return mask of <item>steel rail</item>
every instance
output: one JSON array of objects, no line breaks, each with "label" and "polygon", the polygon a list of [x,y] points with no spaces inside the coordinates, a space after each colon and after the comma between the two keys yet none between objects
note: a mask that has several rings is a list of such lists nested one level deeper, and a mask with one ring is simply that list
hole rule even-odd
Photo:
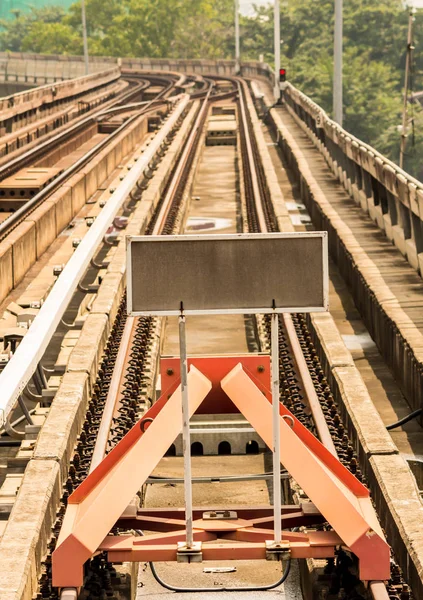
[{"label": "steel rail", "polygon": [[[112,421],[119,400],[126,371],[126,367],[131,349],[131,344],[140,318],[127,316],[118,353],[100,424],[90,466],[89,472],[93,471],[103,459],[106,453]],[[159,235],[163,230],[175,195],[182,181],[184,172],[194,144],[205,117],[211,91],[211,87],[199,111],[192,129],[179,159],[166,193],[151,235]]]},{"label": "steel rail", "polygon": [[92,456],[89,472],[90,473],[99,465],[105,456],[110,433],[110,429],[126,371],[125,367],[128,363],[132,342],[136,328],[136,319],[128,317],[126,321],[115,364],[99,428]]},{"label": "steel rail", "polygon": [[[92,148],[69,167],[52,180],[49,184],[14,212],[0,224],[0,241],[4,240],[13,230],[60,186],[77,173],[92,159],[102,150],[108,146],[113,140],[144,114],[155,108],[150,105],[154,103],[166,102],[163,100],[155,100],[139,104],[143,109],[137,114],[130,117],[119,126],[116,130],[111,133]],[[121,109],[122,113],[126,107],[122,107]]]},{"label": "steel rail", "polygon": [[[147,112],[157,103],[164,102],[163,98],[173,88],[170,82],[153,100],[133,104],[130,108],[143,107],[141,112],[128,119],[113,132],[57,177],[37,194],[3,221],[0,225],[0,241],[4,238],[53,191],[75,173],[125,129],[135,120]],[[77,123],[66,132],[61,133],[46,141],[38,147],[19,157],[6,166],[22,161],[26,163],[28,157],[33,159],[44,149],[50,150],[59,142],[67,138],[99,120],[104,116],[108,116],[110,111],[117,113],[128,111],[127,104],[102,110]],[[145,90],[147,86],[141,83],[136,90],[131,90],[118,101],[121,102]],[[0,167],[0,178],[2,172]]]},{"label": "steel rail", "polygon": [[[61,131],[57,134],[45,140],[39,144],[0,166],[0,179],[7,177],[21,168],[40,157],[43,153],[54,147],[54,145],[60,143],[72,135],[77,133],[89,123],[94,123],[97,117],[100,116],[106,107],[101,107],[100,109],[86,117],[78,120],[68,128],[66,124],[60,127]],[[131,89],[108,101],[105,105],[114,104],[125,101],[146,88],[141,82],[136,90]],[[19,130],[15,133],[19,134]]]},{"label": "steel rail", "polygon": [[68,305],[79,282],[111,223],[148,165],[182,114],[190,100],[186,94],[178,98],[178,102],[172,113],[119,186],[113,193],[90,229],[66,265],[16,351],[0,375],[0,387],[2,394],[0,401],[0,426],[5,422],[38,365]]},{"label": "steel rail", "polygon": [[[110,110],[119,111],[120,108],[125,108],[118,106],[124,102],[127,103],[129,99],[144,91],[154,83],[157,83],[157,79],[152,76],[150,81],[149,74],[144,74],[139,80],[128,77],[125,79],[129,82],[135,84],[135,86],[120,93],[115,97],[107,101],[105,105],[117,105],[112,108],[108,109],[103,106],[95,112],[84,118],[77,120],[72,127],[66,129],[65,133],[72,132],[76,126],[85,125],[92,120],[93,123],[100,118],[103,114],[107,114]],[[45,149],[45,144],[53,144],[53,142],[60,141],[60,136],[64,135],[63,131],[53,137],[48,137],[42,144],[38,144],[36,148],[32,148],[21,154],[5,164],[0,166],[0,177],[3,178],[9,174],[8,170],[10,166],[17,168],[24,165],[17,164],[27,159],[35,160],[39,153]],[[173,82],[169,82],[169,78],[161,77],[159,84],[165,87],[152,101],[146,101],[146,103],[151,102],[168,92],[173,88]],[[59,128],[61,129],[65,128],[65,125]],[[17,136],[20,130],[16,130]]]},{"label": "steel rail", "polygon": [[297,367],[297,372],[301,380],[302,387],[309,406],[313,416],[313,420],[320,440],[333,455],[337,457],[337,452],[332,437],[328,428],[324,414],[315,388],[297,335],[295,329],[291,314],[283,313],[283,318],[285,329],[290,347]]},{"label": "steel rail", "polygon": [[[51,193],[61,184],[104,147],[129,124],[127,120],[115,131],[89,151],[75,163],[58,176],[48,185],[22,206],[14,212],[0,224],[0,241],[21,222],[23,218],[39,205],[49,193]],[[52,151],[58,143],[65,141],[76,135],[86,127],[95,123],[97,119],[103,115],[103,109],[78,122],[64,132],[63,131],[8,163],[4,168],[0,167],[0,179],[6,177],[39,157],[44,152]],[[12,167],[11,171],[8,170],[11,165]]]},{"label": "steel rail", "polygon": [[[297,367],[297,371],[300,378],[307,401],[312,412],[314,422],[320,439],[332,454],[337,455],[334,443],[328,427],[308,368],[296,333],[291,314],[284,313],[283,318],[284,324],[288,339]],[[260,229],[262,231],[268,231],[267,221],[265,217],[265,209],[263,205],[261,192],[254,195]],[[245,106],[243,101],[240,103],[242,111],[245,111]],[[250,169],[254,172],[254,177],[257,178],[256,167]],[[244,115],[245,123],[247,117]]]},{"label": "steel rail", "polygon": [[[89,467],[89,474],[93,471],[103,459],[106,454],[112,420],[122,393],[123,382],[126,374],[126,367],[130,357],[132,341],[135,335],[139,319],[135,317],[127,317],[125,323],[107,395]],[[193,127],[196,135],[192,131],[185,145],[184,150],[179,160],[173,177],[177,176],[180,184],[182,179],[179,175],[186,167],[190,152],[194,145],[196,136],[199,128],[198,124],[200,115],[204,117],[211,88],[206,96],[203,106],[200,110]],[[77,596],[76,590],[69,588],[61,591],[60,600],[76,600]],[[178,186],[171,186],[173,191],[171,194],[167,193],[163,204],[172,203]],[[158,218],[153,231],[160,233],[162,220]],[[169,211],[165,211],[165,221]],[[183,167],[181,172],[181,163]]]},{"label": "steel rail", "polygon": [[168,216],[172,201],[178,187],[181,183],[192,148],[196,137],[203,123],[207,109],[211,91],[211,87],[205,98],[201,107],[182,154],[172,178],[171,182],[168,188],[162,205],[153,230],[151,235],[159,235],[163,229],[165,223]]},{"label": "steel rail", "polygon": [[[307,403],[308,402],[312,415],[320,440],[335,457],[339,458],[320,403],[312,380],[310,372],[307,366],[295,328],[291,314],[285,313],[283,315],[284,325],[290,347],[292,351],[297,368],[297,372],[301,380]],[[389,595],[384,582],[380,581],[370,581],[369,587],[373,600],[389,600]],[[264,216],[264,208],[262,205],[257,212],[259,220],[260,227],[262,231],[268,230],[267,224]],[[262,194],[255,196],[256,204],[264,204]]]},{"label": "steel rail", "polygon": [[253,198],[255,201],[255,207],[258,220],[259,229],[263,232],[267,232],[267,224],[264,210],[263,203],[258,201],[262,196],[262,194],[259,183],[259,178],[257,170],[257,163],[254,156],[250,134],[250,130],[247,118],[247,113],[244,98],[243,82],[238,81],[239,97],[240,110],[243,127],[244,139],[247,150],[248,164],[251,180]]},{"label": "steel rail", "polygon": [[25,218],[34,210],[51,194],[61,185],[84,166],[96,155],[135,120],[140,116],[135,115],[123,123],[118,128],[92,148],[73,164],[55,178],[44,188],[14,212],[0,224],[0,240],[2,240]]},{"label": "steel rail", "polygon": [[[52,104],[56,105],[62,101],[73,97],[71,95],[67,96],[61,96],[57,98],[57,93],[53,96],[53,90],[64,86],[72,80],[68,80],[56,81],[20,91],[0,98],[0,116],[5,109],[3,107],[9,108],[14,105],[21,108],[33,100],[34,94],[41,95],[41,100],[45,98],[44,92],[48,92]],[[118,81],[121,76],[120,72],[115,65],[94,74],[84,75],[73,78],[73,81],[83,84],[90,79],[108,75],[110,78],[105,82],[99,84],[97,80],[92,88],[88,88],[84,93],[89,94],[107,84]],[[18,101],[23,98],[23,101]],[[26,108],[23,112],[27,110]]]}]

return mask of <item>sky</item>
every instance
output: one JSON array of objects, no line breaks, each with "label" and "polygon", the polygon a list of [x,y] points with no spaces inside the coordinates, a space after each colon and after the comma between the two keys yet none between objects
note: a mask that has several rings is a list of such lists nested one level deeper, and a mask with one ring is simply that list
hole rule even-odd
[{"label": "sky", "polygon": [[[273,4],[273,0],[240,0],[240,9],[243,14],[248,14],[252,12],[252,7],[253,3],[258,5],[263,4],[267,4],[271,2]],[[410,0],[409,3],[417,7],[423,7],[423,0]]]},{"label": "sky", "polygon": [[[270,0],[240,0],[240,9],[243,14],[248,14],[252,12],[252,7],[253,3],[257,5],[263,4],[268,4]],[[421,1],[423,5],[423,0],[421,0]]]}]

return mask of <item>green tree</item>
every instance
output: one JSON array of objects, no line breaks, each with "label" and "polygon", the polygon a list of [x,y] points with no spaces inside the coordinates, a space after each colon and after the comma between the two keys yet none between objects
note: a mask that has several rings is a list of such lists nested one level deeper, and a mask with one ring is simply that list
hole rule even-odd
[{"label": "green tree", "polygon": [[[400,0],[386,0],[380,3],[373,0],[349,0],[344,6],[344,127],[354,135],[397,158],[399,143],[398,126],[400,122],[401,102],[405,60],[408,19],[408,11]],[[333,0],[290,0],[281,4],[281,56],[283,65],[287,67],[289,80],[331,114],[332,108],[333,62],[333,29],[334,9]],[[243,20],[243,53],[255,58],[262,52],[269,63],[273,61],[273,9],[270,5],[256,10],[256,15]],[[416,53],[416,68],[415,87],[423,86],[423,79],[420,74],[423,70],[422,58]],[[415,27],[416,32],[423,31],[423,11],[417,11]]]},{"label": "green tree", "polygon": [[15,18],[11,20],[0,20],[0,51],[6,51],[18,52],[23,51],[23,43],[25,39],[38,24],[56,24],[61,22],[65,16],[65,12],[63,8],[59,6],[46,6],[48,7],[38,8],[31,7],[28,13],[22,13],[19,11],[14,11]]},{"label": "green tree", "polygon": [[387,129],[398,120],[401,109],[401,97],[397,86],[397,82],[389,66],[380,61],[372,61],[369,57],[369,52],[360,52],[352,48],[348,48],[345,53],[344,70],[344,127],[365,142],[377,145],[379,134]]},{"label": "green tree", "polygon": [[32,52],[44,54],[50,54],[77,55],[83,53],[83,46],[81,36],[71,27],[63,23],[49,23],[35,22],[22,41],[22,52]]}]

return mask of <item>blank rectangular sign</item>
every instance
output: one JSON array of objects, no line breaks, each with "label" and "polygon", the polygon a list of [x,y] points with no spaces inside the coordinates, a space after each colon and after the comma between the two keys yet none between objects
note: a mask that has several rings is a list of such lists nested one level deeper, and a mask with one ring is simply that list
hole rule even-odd
[{"label": "blank rectangular sign", "polygon": [[142,236],[127,237],[128,313],[133,316],[152,315],[179,315],[182,307],[185,314],[254,313],[289,312],[314,312],[328,310],[328,285],[327,232],[295,233],[220,235]]}]

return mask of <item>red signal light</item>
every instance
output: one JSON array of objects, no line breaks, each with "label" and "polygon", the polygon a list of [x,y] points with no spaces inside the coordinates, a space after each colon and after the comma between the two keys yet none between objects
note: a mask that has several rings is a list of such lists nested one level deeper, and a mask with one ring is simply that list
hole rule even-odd
[{"label": "red signal light", "polygon": [[279,71],[279,81],[281,82],[285,82],[286,80],[286,70],[285,68],[281,68]]}]

